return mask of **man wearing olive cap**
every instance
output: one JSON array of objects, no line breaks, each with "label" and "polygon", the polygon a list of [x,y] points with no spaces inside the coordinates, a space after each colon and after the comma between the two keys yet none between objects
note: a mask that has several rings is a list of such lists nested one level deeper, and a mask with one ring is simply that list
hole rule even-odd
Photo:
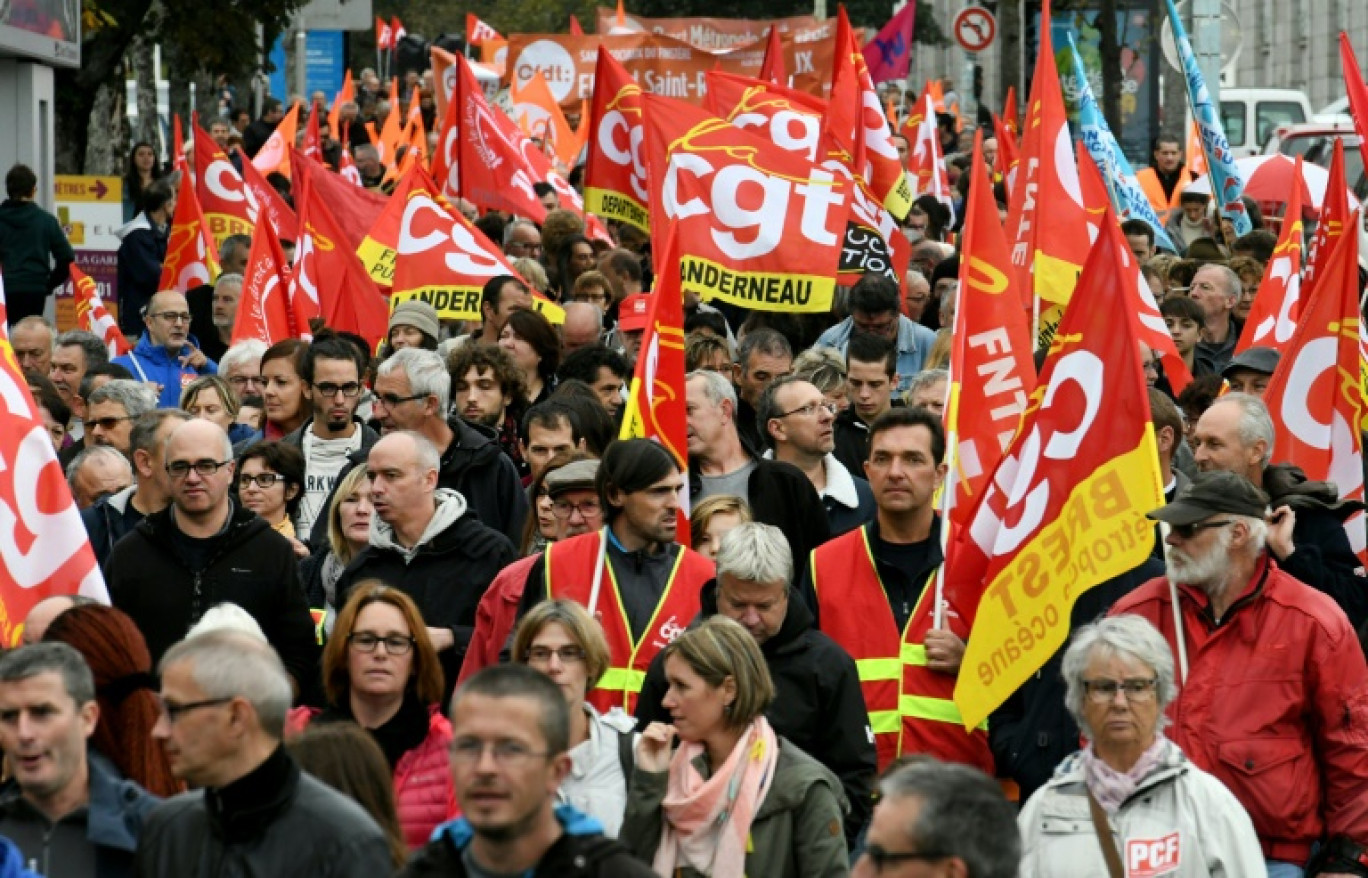
[{"label": "man wearing olive cap", "polygon": [[1180,674],[1180,693],[1167,709],[1171,725],[1166,733],[1202,769],[1216,776],[1236,795],[1254,822],[1271,876],[1300,875],[1317,841],[1326,838],[1320,875],[1368,875],[1368,787],[1368,667],[1346,616],[1330,598],[1283,571],[1266,547],[1267,534],[1289,511],[1281,507],[1266,520],[1269,497],[1243,476],[1224,471],[1201,472],[1173,502],[1149,514],[1165,525],[1167,576],[1150,581],[1116,603],[1110,614],[1138,614],[1158,627],[1173,648]]}]

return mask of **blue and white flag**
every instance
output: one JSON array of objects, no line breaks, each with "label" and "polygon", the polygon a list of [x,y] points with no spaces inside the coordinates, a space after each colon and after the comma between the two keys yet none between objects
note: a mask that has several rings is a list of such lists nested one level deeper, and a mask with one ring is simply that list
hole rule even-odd
[{"label": "blue and white flag", "polygon": [[1232,221],[1237,237],[1251,232],[1252,227],[1241,197],[1244,185],[1203,76],[1198,66],[1190,43],[1172,0],[1165,0],[1175,43],[1185,75],[1190,106],[1199,131],[1209,171],[1212,192],[1222,213]]},{"label": "blue and white flag", "polygon": [[1140,219],[1151,226],[1155,234],[1155,245],[1176,253],[1180,252],[1169,237],[1148,199],[1139,185],[1135,172],[1120,147],[1097,103],[1071,32],[1068,41],[1074,68],[1078,106],[1077,110],[1081,139],[1107,186],[1111,199],[1119,217]]}]

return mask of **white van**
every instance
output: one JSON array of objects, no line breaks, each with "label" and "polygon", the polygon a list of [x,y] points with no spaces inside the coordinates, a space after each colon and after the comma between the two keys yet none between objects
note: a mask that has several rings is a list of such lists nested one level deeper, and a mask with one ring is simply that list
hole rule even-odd
[{"label": "white van", "polygon": [[1312,117],[1312,109],[1306,94],[1300,90],[1291,89],[1230,87],[1220,89],[1221,122],[1235,158],[1262,154],[1264,145],[1280,126],[1305,122]]}]

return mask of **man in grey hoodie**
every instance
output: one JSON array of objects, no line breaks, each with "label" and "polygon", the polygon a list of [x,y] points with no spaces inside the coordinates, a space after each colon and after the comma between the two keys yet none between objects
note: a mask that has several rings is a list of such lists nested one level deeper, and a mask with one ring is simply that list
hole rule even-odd
[{"label": "man in grey hoodie", "polygon": [[456,679],[473,631],[478,601],[499,571],[516,558],[513,546],[503,534],[481,523],[458,491],[437,487],[440,458],[433,443],[414,431],[394,431],[383,437],[371,448],[366,464],[375,514],[371,519],[369,543],[350,563],[336,584],[338,607],[345,603],[354,585],[375,578],[408,594],[416,603],[428,627],[428,633],[441,657],[447,681]]}]

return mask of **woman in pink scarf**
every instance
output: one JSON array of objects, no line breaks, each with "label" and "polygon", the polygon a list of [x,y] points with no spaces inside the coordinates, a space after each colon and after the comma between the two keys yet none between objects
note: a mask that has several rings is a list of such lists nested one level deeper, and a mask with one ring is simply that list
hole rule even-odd
[{"label": "woman in pink scarf", "polygon": [[[663,704],[674,724],[652,723],[641,736],[620,837],[663,878],[713,876],[719,878],[849,875],[842,820],[847,806],[839,782],[825,767],[773,731],[763,714],[774,697],[774,687],[758,644],[740,624],[719,615],[682,634],[662,652],[668,688]],[[671,757],[671,745],[677,736],[681,744]]]}]

